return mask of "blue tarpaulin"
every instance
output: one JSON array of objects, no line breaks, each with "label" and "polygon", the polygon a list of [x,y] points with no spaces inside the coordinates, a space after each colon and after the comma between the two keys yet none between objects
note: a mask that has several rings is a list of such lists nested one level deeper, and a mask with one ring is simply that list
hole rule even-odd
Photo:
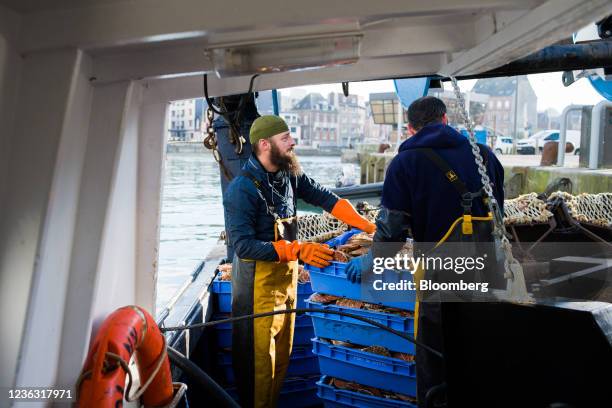
[{"label": "blue tarpaulin", "polygon": [[424,96],[428,93],[431,78],[425,77],[423,78],[418,78],[398,79],[394,80],[396,92],[404,108],[408,108],[413,101]]},{"label": "blue tarpaulin", "polygon": [[[487,131],[485,130],[474,130],[474,135],[477,142],[478,143],[487,145]],[[466,129],[462,129],[461,128],[460,133],[467,138],[468,137],[469,137],[468,131]]]},{"label": "blue tarpaulin", "polygon": [[598,93],[608,100],[612,101],[612,81],[603,79],[599,77],[595,78],[588,77],[591,84]]}]

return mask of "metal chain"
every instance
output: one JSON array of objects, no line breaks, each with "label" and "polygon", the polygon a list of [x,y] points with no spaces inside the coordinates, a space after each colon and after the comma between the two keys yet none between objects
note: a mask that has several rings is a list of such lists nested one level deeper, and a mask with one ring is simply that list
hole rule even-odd
[{"label": "metal chain", "polygon": [[212,150],[215,160],[219,163],[219,159],[218,155],[216,135],[212,123],[214,118],[214,114],[213,109],[209,107],[206,113],[207,135],[203,142],[204,146],[208,149]]},{"label": "metal chain", "polygon": [[223,162],[222,157],[220,153],[217,148],[217,140],[215,132],[213,126],[214,113],[213,109],[209,107],[206,114],[207,131],[207,135],[203,142],[204,145],[207,149],[212,150],[213,156],[216,161],[219,165],[224,175],[227,180],[232,180],[233,177],[231,173],[225,166]]},{"label": "metal chain", "polygon": [[455,77],[450,76],[457,102],[457,112],[466,127],[468,134],[468,138],[481,179],[483,188],[488,196],[487,204],[492,215],[493,219],[493,237],[504,252],[499,254],[504,256],[504,268],[505,272],[504,276],[508,281],[507,291],[510,297],[516,300],[525,302],[530,301],[530,297],[527,292],[522,266],[514,257],[512,253],[512,248],[507,236],[505,226],[499,205],[493,194],[490,180],[474,134],[474,127],[467,110],[465,100],[462,95]]},{"label": "metal chain", "polygon": [[491,182],[486,169],[483,158],[474,135],[474,127],[472,122],[468,115],[468,112],[465,104],[465,100],[460,91],[456,78],[451,76],[451,80],[458,106],[457,112],[466,127],[468,134],[468,138],[481,179],[484,190],[488,197],[487,204],[494,220],[494,235],[500,239],[508,241],[507,237],[505,233],[505,228],[499,207],[492,190]]}]

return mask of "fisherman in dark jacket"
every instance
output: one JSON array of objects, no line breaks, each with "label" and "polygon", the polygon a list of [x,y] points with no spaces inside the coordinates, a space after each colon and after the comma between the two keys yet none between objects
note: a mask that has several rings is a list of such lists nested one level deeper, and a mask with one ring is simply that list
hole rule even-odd
[{"label": "fisherman in dark jacket", "polygon": [[[352,259],[347,268],[347,278],[354,282],[361,280],[361,275],[371,271],[373,257],[393,257],[410,236],[414,240],[415,246],[427,251],[458,234],[476,234],[478,230],[475,225],[480,221],[487,227],[491,226],[491,216],[485,203],[486,197],[478,196],[471,200],[468,214],[462,203],[464,193],[481,192],[483,187],[469,140],[447,124],[446,105],[439,99],[428,96],[414,101],[408,109],[409,131],[412,136],[401,144],[397,155],[389,164],[383,186],[380,212],[377,218],[373,249],[367,255]],[[419,406],[424,406],[426,393],[431,388],[444,382],[444,370],[442,360],[419,347],[417,353],[417,397]],[[417,339],[435,349],[442,351],[441,327],[439,316],[439,302],[421,302],[417,306]],[[487,146],[479,145],[496,200],[502,207],[504,196],[503,187],[504,177],[502,165]],[[486,241],[491,239],[489,228],[484,228],[489,237],[478,237]],[[415,282],[423,277],[417,273],[414,278]]]},{"label": "fisherman in dark jacket", "polygon": [[[333,252],[326,245],[297,241],[296,202],[298,198],[322,208],[349,225],[371,233],[375,230],[375,225],[359,215],[348,201],[340,198],[303,173],[293,150],[295,143],[284,120],[277,116],[261,116],[253,122],[249,136],[253,151],[241,174],[230,183],[224,195],[224,205],[228,237],[235,250],[232,272],[232,316],[238,316],[296,308],[298,259],[320,268],[329,265]],[[295,314],[280,314],[270,317],[235,322],[233,326],[233,363],[241,407],[274,407],[288,366],[292,346]]]}]

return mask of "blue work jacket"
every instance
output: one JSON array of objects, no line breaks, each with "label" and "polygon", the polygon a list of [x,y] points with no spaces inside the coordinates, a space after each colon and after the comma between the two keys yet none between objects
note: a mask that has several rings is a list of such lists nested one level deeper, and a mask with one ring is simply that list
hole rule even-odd
[{"label": "blue work jacket", "polygon": [[[232,180],[223,196],[224,211],[228,237],[238,257],[244,259],[271,261],[278,261],[278,256],[271,242],[275,239],[274,231],[275,223],[275,216],[269,212],[268,206],[273,207],[275,213],[281,218],[288,218],[296,215],[295,202],[294,198],[299,198],[312,205],[321,207],[326,211],[331,212],[339,197],[303,173],[298,176],[291,176],[287,171],[279,171],[275,173],[268,173],[253,154],[252,154],[242,170],[242,174]],[[261,190],[261,195],[252,178],[258,180]]]},{"label": "blue work jacket", "polygon": [[[418,242],[438,242],[445,234],[453,222],[463,214],[460,195],[438,167],[420,151],[414,149],[431,148],[450,166],[464,183],[470,192],[476,192],[483,186],[468,139],[449,126],[442,124],[433,124],[424,127],[413,136],[402,143],[395,158],[390,163],[385,177],[381,201],[383,211],[377,222],[377,241],[403,241],[408,234],[406,227],[401,232],[396,213],[404,214],[414,240]],[[503,212],[503,188],[504,178],[503,167],[491,150],[487,146],[485,150],[488,175],[492,184],[493,193]],[[472,216],[487,216],[488,210],[480,199],[474,199]]]}]

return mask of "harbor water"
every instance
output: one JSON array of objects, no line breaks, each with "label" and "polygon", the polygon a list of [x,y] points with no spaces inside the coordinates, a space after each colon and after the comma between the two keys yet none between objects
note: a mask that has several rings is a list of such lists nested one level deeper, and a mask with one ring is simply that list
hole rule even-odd
[{"label": "harbor water", "polygon": [[[170,299],[175,292],[214,246],[224,228],[224,219],[218,166],[211,154],[207,153],[168,153],[166,157],[162,204],[156,308],[158,312]],[[305,173],[327,187],[335,187],[335,182],[343,167],[339,156],[331,157],[305,156],[299,158]]]}]

